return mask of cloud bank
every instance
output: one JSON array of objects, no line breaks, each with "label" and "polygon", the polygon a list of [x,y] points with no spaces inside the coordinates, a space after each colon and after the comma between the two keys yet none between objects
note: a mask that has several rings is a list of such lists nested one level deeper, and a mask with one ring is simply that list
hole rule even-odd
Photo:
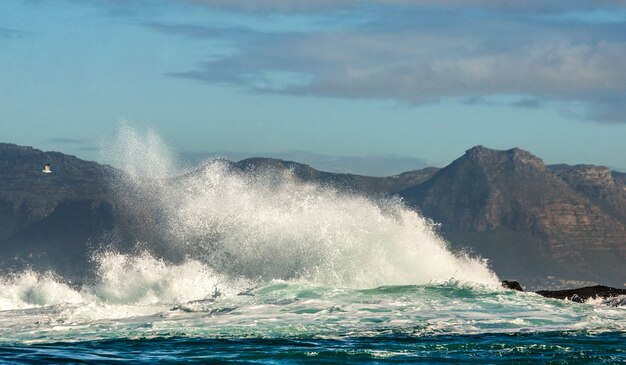
[{"label": "cloud bank", "polygon": [[20,37],[24,35],[24,32],[17,30],[8,28],[0,27],[0,38],[16,38]]},{"label": "cloud bank", "polygon": [[[277,0],[272,1],[206,0],[171,1],[193,7],[202,11],[225,11],[232,16],[239,14],[255,21],[248,26],[201,22],[145,22],[145,26],[164,35],[182,37],[200,42],[222,40],[234,45],[237,51],[197,62],[197,68],[174,70],[167,75],[206,83],[239,87],[249,91],[304,96],[394,100],[416,105],[449,99],[484,100],[495,97],[511,98],[513,107],[539,108],[555,104],[579,118],[603,122],[626,122],[626,69],[623,65],[626,58],[626,1],[614,0],[593,1],[573,0],[568,1],[424,0],[331,1]],[[310,16],[312,26],[267,27],[270,22],[280,22],[295,16],[305,19]]]}]

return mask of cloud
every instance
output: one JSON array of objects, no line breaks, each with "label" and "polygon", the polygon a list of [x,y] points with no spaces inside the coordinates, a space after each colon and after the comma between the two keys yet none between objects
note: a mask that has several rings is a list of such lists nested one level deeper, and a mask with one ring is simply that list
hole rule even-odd
[{"label": "cloud", "polygon": [[[202,41],[220,39],[234,44],[236,51],[207,60],[200,60],[196,68],[170,71],[169,76],[190,79],[210,84],[229,85],[256,92],[281,93],[288,95],[400,100],[413,104],[428,103],[448,98],[481,101],[493,96],[526,96],[507,105],[514,107],[537,108],[556,103],[573,103],[586,105],[585,118],[598,121],[626,121],[624,110],[626,87],[626,69],[622,66],[626,55],[626,1],[491,1],[472,1],[458,0],[428,1],[379,0],[366,3],[353,1],[238,1],[198,0],[192,4],[242,10],[306,11],[326,14],[332,19],[332,10],[345,9],[345,15],[362,18],[362,22],[351,23],[343,27],[333,27],[301,31],[287,30],[269,32],[265,29],[250,27],[225,27],[186,23],[149,23],[144,25],[160,33]],[[551,18],[543,15],[589,10],[591,14],[603,14],[613,9],[621,10],[624,20],[606,19],[601,15],[591,24],[586,17]],[[259,15],[260,21],[268,19]]]},{"label": "cloud", "polygon": [[595,121],[603,123],[620,123],[626,121],[626,92],[623,91],[618,93],[608,93],[595,96],[594,100],[588,102],[587,108],[582,113],[581,118]]},{"label": "cloud", "polygon": [[626,7],[626,1],[620,0],[599,0],[595,1],[585,0],[558,0],[554,1],[536,0],[405,0],[372,0],[368,1],[348,0],[257,0],[253,1],[243,0],[183,0],[184,2],[196,5],[221,8],[237,11],[256,12],[301,12],[322,11],[343,10],[364,5],[369,6],[376,5],[383,6],[426,7],[468,8],[513,13],[539,13],[544,14],[567,13],[597,9],[598,7],[619,8]]},{"label": "cloud", "polygon": [[89,140],[85,139],[63,138],[65,137],[57,137],[55,138],[50,138],[45,140],[40,143],[44,144],[63,145],[83,145],[88,144],[91,142]]},{"label": "cloud", "polygon": [[175,74],[209,83],[224,83],[254,88],[258,91],[278,91],[274,88],[266,90],[258,85],[267,83],[266,78],[273,72],[284,72],[311,76],[308,84],[286,84],[281,92],[304,95],[335,96],[355,98],[378,98],[399,99],[415,103],[446,97],[480,96],[499,94],[516,95],[520,94],[559,99],[588,100],[597,92],[622,92],[626,84],[626,74],[622,65],[626,55],[626,42],[574,43],[568,40],[531,43],[500,50],[491,50],[478,38],[437,36],[420,34],[379,34],[323,33],[300,37],[275,35],[261,43],[269,46],[244,45],[239,52],[221,59],[206,61],[198,69]]},{"label": "cloud", "polygon": [[0,38],[18,38],[23,36],[26,34],[22,31],[1,27],[0,28]]},{"label": "cloud", "polygon": [[521,108],[526,108],[533,109],[538,108],[542,106],[542,102],[540,99],[534,98],[524,98],[517,101],[513,102],[509,104],[511,106]]}]

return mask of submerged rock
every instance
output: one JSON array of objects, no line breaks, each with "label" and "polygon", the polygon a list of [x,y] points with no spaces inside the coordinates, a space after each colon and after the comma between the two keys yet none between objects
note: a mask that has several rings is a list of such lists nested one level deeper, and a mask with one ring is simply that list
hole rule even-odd
[{"label": "submerged rock", "polygon": [[[621,306],[626,304],[626,289],[621,289],[599,285],[574,289],[560,290],[544,290],[536,291],[535,293],[543,297],[566,300],[570,300],[575,302],[582,303],[590,299],[604,299],[603,303],[612,306]],[[519,291],[524,291],[518,281],[509,281],[505,280],[501,282],[502,286],[508,289]]]}]

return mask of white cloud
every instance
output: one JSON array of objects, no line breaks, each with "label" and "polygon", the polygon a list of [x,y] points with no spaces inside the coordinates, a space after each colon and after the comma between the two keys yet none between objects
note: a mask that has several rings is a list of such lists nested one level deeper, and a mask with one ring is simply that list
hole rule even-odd
[{"label": "white cloud", "polygon": [[[199,68],[170,74],[210,83],[233,85],[263,92],[354,98],[372,98],[402,100],[411,103],[422,103],[445,98],[472,98],[476,100],[493,95],[526,95],[535,107],[551,104],[546,101],[583,103],[588,106],[587,119],[599,120],[626,121],[623,104],[626,99],[626,70],[622,65],[626,57],[626,22],[601,22],[590,24],[572,19],[557,21],[532,15],[519,16],[514,12],[521,9],[529,13],[568,11],[591,8],[599,10],[626,6],[626,1],[591,1],[575,0],[569,2],[466,0],[424,1],[378,0],[369,3],[397,5],[385,9],[361,10],[353,15],[368,18],[367,22],[343,29],[315,30],[295,33],[289,31],[270,33],[246,29],[216,29],[191,25],[172,27],[160,24],[158,31],[195,38],[226,38],[237,44],[238,51],[222,58],[202,62]],[[254,1],[256,10],[320,10],[363,3],[349,0],[310,2],[308,1]],[[197,0],[196,4],[242,8],[251,2],[239,1]],[[445,6],[481,8],[483,12],[441,10]],[[426,3],[433,6],[419,8]],[[501,11],[511,11],[506,16]]]},{"label": "white cloud", "polygon": [[593,9],[600,7],[626,7],[626,0],[558,0],[554,1],[536,0],[371,0],[367,1],[351,0],[256,0],[252,1],[246,0],[181,0],[188,3],[205,6],[218,7],[240,11],[266,11],[289,12],[316,11],[334,9],[344,9],[352,6],[377,4],[382,5],[394,5],[418,7],[419,6],[458,7],[480,8],[508,12],[544,13],[559,13]]}]

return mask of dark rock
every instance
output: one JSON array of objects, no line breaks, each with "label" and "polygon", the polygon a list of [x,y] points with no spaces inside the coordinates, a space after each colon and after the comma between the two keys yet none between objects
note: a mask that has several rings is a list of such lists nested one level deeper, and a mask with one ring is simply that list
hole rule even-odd
[{"label": "dark rock", "polygon": [[[107,178],[114,173],[111,167],[92,162],[80,160],[76,157],[55,152],[44,152],[36,149],[9,144],[0,143],[0,272],[12,271],[28,267],[38,270],[51,270],[59,274],[75,278],[83,276],[89,265],[89,240],[113,229],[115,206],[111,199],[111,195]],[[45,163],[51,163],[53,173],[45,174],[41,172]]]},{"label": "dark rock", "polygon": [[621,182],[622,182],[622,184],[626,185],[626,173],[622,172],[612,171],[612,174],[615,179]]},{"label": "dark rock", "polygon": [[524,291],[519,282],[517,281],[509,281],[505,280],[501,282],[502,286],[508,289],[519,291]]},{"label": "dark rock", "polygon": [[536,294],[550,298],[570,300],[576,302],[583,302],[590,298],[595,299],[600,298],[605,299],[622,295],[626,295],[626,289],[621,289],[599,285],[592,286],[575,289],[561,290],[545,290],[537,291]]}]

